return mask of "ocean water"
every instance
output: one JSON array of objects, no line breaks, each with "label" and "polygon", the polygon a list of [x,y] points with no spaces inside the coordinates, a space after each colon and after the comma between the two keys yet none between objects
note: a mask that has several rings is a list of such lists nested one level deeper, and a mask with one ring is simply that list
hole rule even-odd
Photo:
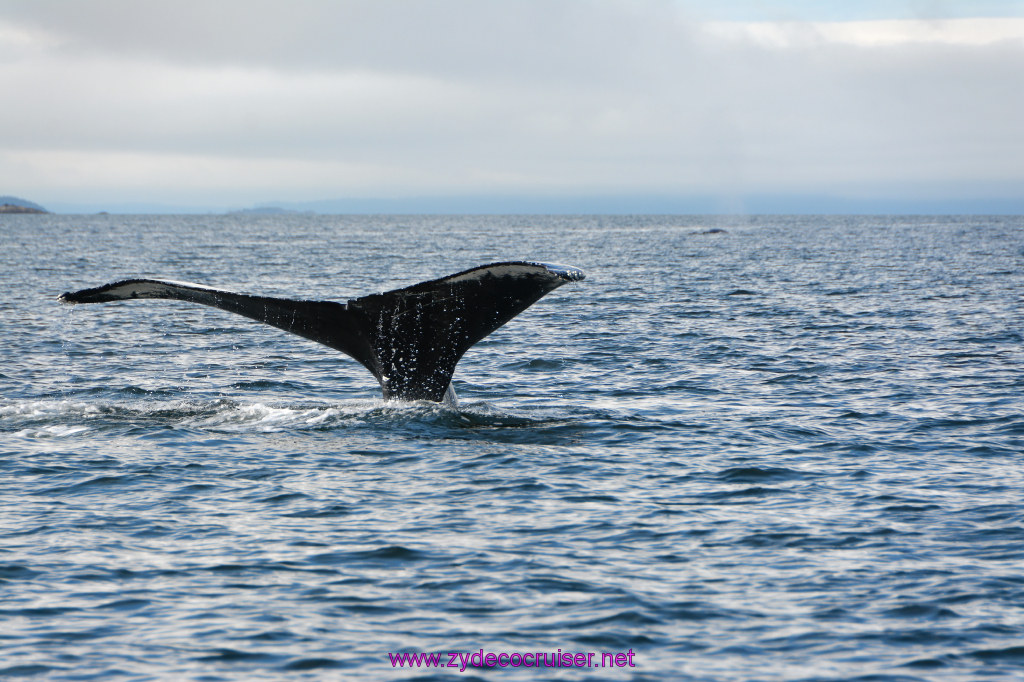
[{"label": "ocean water", "polygon": [[[1024,659],[1024,217],[716,217],[290,216],[5,216],[0,225],[0,676],[70,680],[446,679],[943,680],[1021,679]],[[130,276],[160,276],[266,295],[342,300],[509,258],[565,263],[585,269],[588,279],[553,292],[469,352],[455,373],[458,407],[382,401],[370,373],[335,351],[221,311],[164,300],[62,307],[57,294]],[[504,666],[393,668],[391,653],[480,653],[572,653],[625,654],[634,665],[587,668]]]}]

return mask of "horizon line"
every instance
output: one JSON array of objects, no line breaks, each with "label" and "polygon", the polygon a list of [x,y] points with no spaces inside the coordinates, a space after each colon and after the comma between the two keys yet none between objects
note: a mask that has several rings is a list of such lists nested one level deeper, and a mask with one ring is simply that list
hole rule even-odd
[{"label": "horizon line", "polygon": [[856,197],[819,194],[680,195],[658,194],[612,194],[603,196],[585,195],[540,196],[518,195],[464,195],[385,197],[302,200],[260,200],[247,204],[240,201],[158,201],[35,201],[6,195],[54,214],[83,215],[103,213],[153,215],[230,214],[408,215],[1024,215],[1024,196],[900,197]]}]

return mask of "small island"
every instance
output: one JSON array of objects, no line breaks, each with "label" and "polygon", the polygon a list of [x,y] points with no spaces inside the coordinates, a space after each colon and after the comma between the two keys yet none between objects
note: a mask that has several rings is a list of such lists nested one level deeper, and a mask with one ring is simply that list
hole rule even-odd
[{"label": "small island", "polygon": [[226,215],[241,215],[245,216],[266,215],[297,215],[301,214],[308,215],[313,213],[310,211],[299,211],[271,205],[260,206],[229,211]]},{"label": "small island", "polygon": [[46,214],[50,212],[41,206],[32,202],[11,196],[0,196],[0,214]]},{"label": "small island", "polygon": [[2,204],[0,207],[0,214],[46,214],[48,211],[40,209],[29,207],[12,204]]}]

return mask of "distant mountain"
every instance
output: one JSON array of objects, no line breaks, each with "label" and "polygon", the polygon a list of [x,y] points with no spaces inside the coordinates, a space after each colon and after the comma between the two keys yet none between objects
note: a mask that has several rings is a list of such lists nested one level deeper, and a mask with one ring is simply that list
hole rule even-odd
[{"label": "distant mountain", "polygon": [[259,207],[248,208],[229,212],[229,214],[236,215],[271,215],[286,214],[311,213],[311,211],[300,211],[292,209],[284,208],[277,206],[257,206]]},{"label": "distant mountain", "polygon": [[32,202],[17,197],[9,196],[0,196],[0,213],[48,213],[48,211],[41,206]]}]

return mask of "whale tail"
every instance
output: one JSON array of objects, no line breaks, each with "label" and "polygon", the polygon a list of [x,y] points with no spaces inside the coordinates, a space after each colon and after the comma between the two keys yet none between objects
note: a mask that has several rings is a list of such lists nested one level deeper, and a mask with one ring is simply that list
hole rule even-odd
[{"label": "whale tail", "polygon": [[357,360],[378,379],[385,399],[443,401],[457,363],[468,349],[558,286],[585,278],[583,272],[573,267],[527,262],[503,262],[473,268],[446,277],[379,294],[373,294],[341,303],[329,301],[301,301],[236,293],[195,284],[155,279],[131,279],[60,295],[57,300],[66,303],[94,303],[138,299],[174,299],[211,306],[239,314],[339,350]]}]

